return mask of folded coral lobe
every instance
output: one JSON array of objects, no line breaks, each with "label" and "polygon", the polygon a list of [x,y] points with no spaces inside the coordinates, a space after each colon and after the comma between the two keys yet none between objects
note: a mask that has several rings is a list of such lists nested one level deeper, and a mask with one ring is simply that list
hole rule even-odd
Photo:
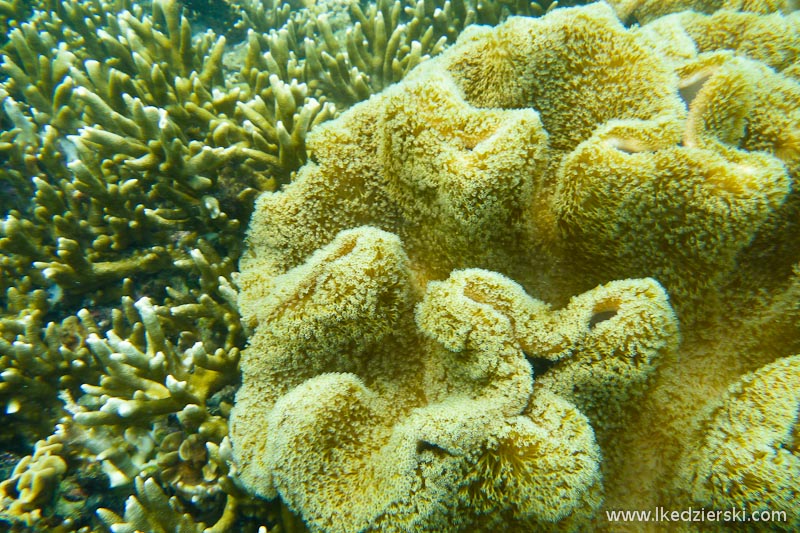
[{"label": "folded coral lobe", "polygon": [[[778,372],[797,373],[791,355],[800,351],[800,204],[794,183],[799,168],[795,143],[800,95],[791,74],[797,51],[774,25],[792,28],[796,19],[771,14],[769,33],[759,15],[677,15],[627,29],[605,3],[556,10],[540,19],[513,18],[494,29],[473,28],[440,57],[424,63],[404,80],[310,133],[310,160],[288,187],[260,197],[249,231],[250,254],[241,264],[239,307],[254,332],[242,360],[243,377],[230,428],[244,484],[263,497],[278,497],[314,531],[561,531],[616,528],[602,510],[737,504],[757,509],[773,504],[795,525],[797,478],[772,479],[776,464],[792,465],[797,456],[791,412],[796,400]],[[698,26],[731,33],[736,24],[779,41],[746,47],[730,34],[703,40]],[[742,420],[764,415],[780,419],[758,424],[773,435],[758,445],[741,444]],[[733,464],[741,456],[757,457],[756,466]],[[780,384],[773,399],[762,394],[769,383]]]},{"label": "folded coral lobe", "polygon": [[[593,309],[620,309],[597,331],[638,330],[627,325],[630,306],[657,305],[643,320],[663,317],[664,324],[648,323],[642,337],[674,334],[674,317],[659,286],[651,281],[586,294],[570,313],[580,316],[550,340],[545,331],[561,321],[547,305],[529,297],[521,287],[501,274],[477,269],[454,271],[448,279],[419,287],[397,237],[370,226],[344,231],[302,265],[275,280],[276,289],[259,304],[259,326],[242,361],[243,383],[238,393],[231,428],[243,481],[267,498],[277,495],[315,531],[496,530],[500,527],[573,529],[587,524],[602,501],[600,454],[589,419],[573,404],[546,385],[535,390],[532,369],[521,346],[538,355],[551,351],[561,336],[592,337],[586,357],[610,362],[608,374],[615,387],[638,387],[637,372],[646,375],[665,346],[625,348],[624,338],[590,333]],[[580,366],[582,354],[558,354],[563,359],[574,357]],[[564,380],[576,372],[573,366],[565,365]]]},{"label": "folded coral lobe", "polygon": [[673,90],[671,69],[635,35],[624,28],[611,10],[601,2],[581,9],[556,10],[549,15],[540,19],[513,17],[496,29],[488,30],[479,38],[465,36],[460,41],[460,56],[447,65],[470,103],[479,107],[532,108],[540,114],[552,148],[566,151],[589,137],[596,127],[612,119],[646,119],[667,114],[681,114],[682,107]]}]

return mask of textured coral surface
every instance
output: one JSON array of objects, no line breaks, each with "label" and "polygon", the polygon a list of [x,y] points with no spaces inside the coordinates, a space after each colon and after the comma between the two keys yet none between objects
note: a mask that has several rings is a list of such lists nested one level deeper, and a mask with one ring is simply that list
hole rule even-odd
[{"label": "textured coral surface", "polygon": [[244,231],[257,195],[291,181],[307,157],[305,134],[347,108],[405,77],[415,66],[442,52],[465,28],[477,23],[495,25],[513,14],[539,16],[557,3],[468,0],[320,0],[0,0],[0,480],[0,527],[3,531],[104,532],[275,532],[300,525],[278,500],[264,501],[243,490],[232,462],[228,421],[239,376],[239,353],[247,338],[237,308],[233,274],[244,246]]},{"label": "textured coral surface", "polygon": [[[609,523],[604,510],[702,507],[709,510],[782,511],[786,513],[754,528],[791,531],[800,527],[797,365],[800,342],[800,210],[800,108],[798,14],[760,13],[792,6],[763,6],[748,12],[679,13],[626,29],[608,4],[553,11],[540,19],[512,18],[495,28],[468,27],[456,45],[389,88],[312,132],[308,145],[309,161],[284,190],[259,197],[249,230],[249,249],[241,261],[239,305],[245,325],[255,329],[242,360],[243,377],[231,420],[234,452],[244,483],[261,496],[278,496],[315,531],[398,530],[498,530],[500,523],[516,530],[609,528],[648,529],[648,524]],[[709,522],[696,527],[725,531],[726,524]]]},{"label": "textured coral surface", "polygon": [[[475,269],[454,271],[445,281],[431,281],[422,296],[398,237],[368,226],[344,231],[302,265],[275,279],[277,289],[259,303],[255,311],[261,324],[251,340],[232,425],[244,482],[266,497],[278,495],[304,518],[313,531],[495,530],[504,526],[531,531],[559,521],[565,529],[585,525],[600,503],[601,487],[598,450],[590,423],[567,398],[582,406],[590,398],[607,397],[599,414],[609,424],[618,419],[625,396],[637,393],[661,353],[675,348],[676,320],[661,288],[652,279],[615,282],[578,296],[564,309],[554,312],[544,303],[531,299],[520,286],[498,273]],[[535,390],[527,352],[555,364]],[[596,318],[610,312],[616,316],[595,325]],[[605,394],[611,386],[619,396]]]},{"label": "textured coral surface", "polygon": [[[621,0],[567,12],[578,0],[0,0],[0,530],[14,532],[279,533],[311,529],[548,530],[662,530],[664,525],[605,523],[605,509],[702,508],[786,511],[786,521],[745,524],[747,530],[798,530],[798,238],[800,28],[796,0]],[[236,458],[228,430],[235,393],[244,375],[237,411]],[[261,198],[245,252],[245,231],[259,193]],[[689,530],[736,528],[738,524],[692,524]],[[241,292],[234,279],[241,258]]]}]

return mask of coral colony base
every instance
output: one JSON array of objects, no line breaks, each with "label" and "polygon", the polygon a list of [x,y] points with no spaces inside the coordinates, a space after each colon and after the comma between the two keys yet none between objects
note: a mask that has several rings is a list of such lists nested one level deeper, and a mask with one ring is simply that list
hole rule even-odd
[{"label": "coral colony base", "polygon": [[[800,527],[800,32],[800,6],[789,0],[669,1],[549,2],[399,0],[395,3],[133,0],[0,2],[0,217],[0,531],[69,533],[256,533],[396,531],[797,531]],[[703,510],[701,522],[673,518],[688,509]],[[652,512],[625,523],[616,511]]]}]

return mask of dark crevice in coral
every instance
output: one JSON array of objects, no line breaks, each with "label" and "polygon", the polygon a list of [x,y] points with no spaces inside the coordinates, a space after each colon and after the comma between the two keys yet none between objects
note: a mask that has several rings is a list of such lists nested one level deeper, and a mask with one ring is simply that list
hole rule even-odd
[{"label": "dark crevice in coral", "polygon": [[531,357],[526,354],[526,358],[531,365],[532,366],[534,378],[543,375],[558,362],[547,359],[539,357]]},{"label": "dark crevice in coral", "polygon": [[434,443],[423,440],[418,440],[416,450],[417,454],[420,454],[424,452],[432,452],[435,456],[448,455],[452,455],[447,450]]},{"label": "dark crevice in coral", "polygon": [[217,34],[225,35],[229,42],[239,42],[243,40],[246,33],[244,26],[241,24],[237,24],[239,18],[229,3],[222,0],[182,0],[181,3],[185,8],[191,12],[192,17],[195,21],[198,28],[212,28]]},{"label": "dark crevice in coral", "polygon": [[590,318],[588,326],[590,330],[594,328],[597,324],[609,320],[615,316],[616,316],[617,312],[616,310],[605,310],[603,311],[597,312]]}]

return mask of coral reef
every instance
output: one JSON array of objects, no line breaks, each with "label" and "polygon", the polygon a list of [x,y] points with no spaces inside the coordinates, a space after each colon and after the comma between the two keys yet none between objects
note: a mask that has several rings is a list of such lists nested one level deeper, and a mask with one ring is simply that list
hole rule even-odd
[{"label": "coral reef", "polygon": [[0,493],[0,527],[15,531],[87,532],[108,530],[279,531],[299,527],[287,511],[248,495],[237,481],[228,435],[228,419],[238,378],[239,351],[247,339],[238,314],[233,276],[243,245],[243,232],[257,195],[290,182],[307,157],[306,134],[350,106],[407,75],[418,64],[439,53],[467,27],[477,22],[496,24],[513,14],[540,15],[557,3],[408,1],[389,3],[241,1],[121,0],[0,1],[0,402],[3,484]]},{"label": "coral reef", "polygon": [[[794,530],[800,515],[797,500],[797,354],[800,350],[800,198],[796,185],[800,169],[797,13],[683,12],[627,29],[609,5],[600,2],[583,8],[553,10],[543,18],[512,18],[495,28],[468,27],[455,45],[382,92],[313,130],[307,140],[308,160],[288,187],[258,197],[241,263],[239,306],[244,325],[255,330],[242,357],[243,381],[232,413],[231,438],[242,481],[255,493],[278,497],[314,531],[389,530],[498,530],[500,523],[515,530],[616,528],[601,509],[739,509],[743,512],[784,511],[762,530]],[[560,461],[565,448],[582,458],[567,469]],[[558,491],[548,490],[548,472],[561,471]],[[709,522],[703,528],[724,531],[724,522]],[[546,427],[548,439],[534,437]]]},{"label": "coral reef", "polygon": [[[0,263],[0,467],[0,528],[23,531],[284,531],[354,527],[387,529],[435,524],[479,530],[604,527],[602,509],[689,505],[784,510],[788,520],[771,528],[797,529],[796,354],[800,352],[799,149],[797,16],[794,2],[611,2],[615,8],[553,9],[584,2],[440,1],[319,2],[154,0],[0,1]],[[242,451],[247,431],[228,436],[241,351],[252,330],[235,420],[265,429],[264,456]],[[362,498],[339,522],[331,522],[331,509],[345,496]],[[244,229],[260,193],[247,253],[242,257]],[[317,427],[335,430],[326,447],[316,448]],[[233,279],[241,255],[240,293]],[[244,414],[248,400],[261,411]]]}]

